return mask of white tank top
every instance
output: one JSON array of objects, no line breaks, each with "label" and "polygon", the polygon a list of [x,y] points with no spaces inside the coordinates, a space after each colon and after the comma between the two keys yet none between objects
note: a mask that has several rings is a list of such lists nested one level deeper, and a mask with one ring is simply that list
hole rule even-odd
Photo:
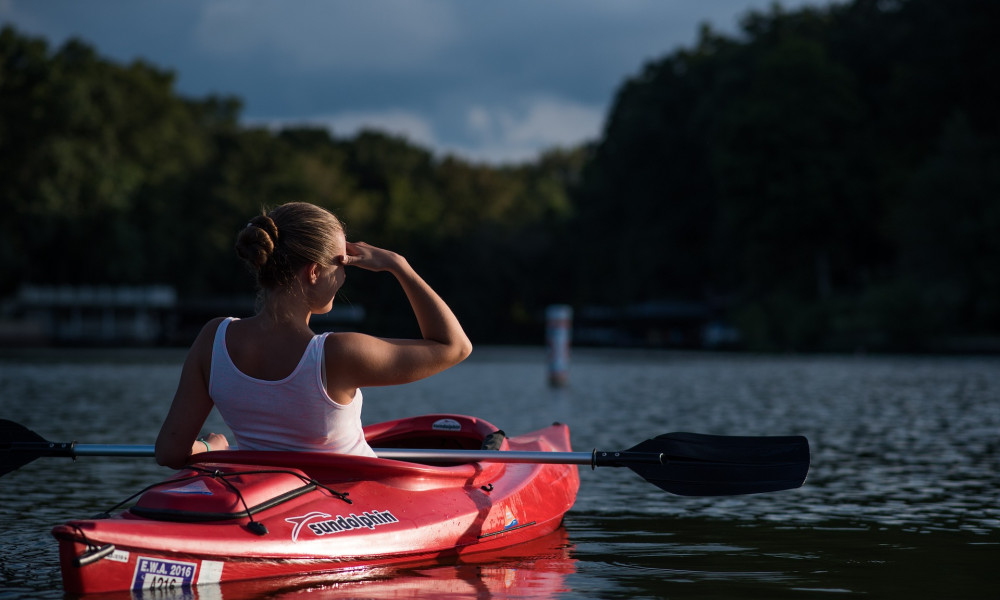
[{"label": "white tank top", "polygon": [[220,323],[214,339],[209,387],[209,393],[222,418],[231,430],[240,450],[275,450],[325,452],[369,456],[376,456],[365,440],[361,424],[362,394],[359,388],[352,402],[346,405],[335,403],[328,394],[324,382],[324,344],[327,334],[313,336],[293,373],[283,379],[275,381],[257,379],[242,373],[231,360],[226,344],[226,330],[234,318],[230,317]]}]

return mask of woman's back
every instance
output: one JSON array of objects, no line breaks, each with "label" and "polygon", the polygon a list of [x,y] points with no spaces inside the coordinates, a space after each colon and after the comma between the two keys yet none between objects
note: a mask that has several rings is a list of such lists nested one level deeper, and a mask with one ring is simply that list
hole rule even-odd
[{"label": "woman's back", "polygon": [[357,390],[351,402],[345,404],[334,402],[327,393],[323,379],[324,342],[326,335],[315,336],[309,342],[294,366],[278,379],[259,378],[242,370],[234,361],[230,353],[232,345],[226,330],[240,322],[234,319],[225,319],[219,323],[213,344],[208,391],[221,416],[233,432],[240,448],[251,450],[288,450],[348,453],[375,456],[364,440],[360,417],[362,401],[361,392]]},{"label": "woman's back", "polygon": [[263,327],[253,318],[231,322],[226,332],[226,345],[230,357],[238,369],[245,374],[260,380],[276,381],[286,378],[297,367],[313,336],[312,332],[302,332],[288,328]]}]

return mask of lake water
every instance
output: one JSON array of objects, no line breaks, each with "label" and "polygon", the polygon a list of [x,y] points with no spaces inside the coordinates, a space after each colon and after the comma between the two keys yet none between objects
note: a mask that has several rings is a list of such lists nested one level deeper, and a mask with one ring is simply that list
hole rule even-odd
[{"label": "lake water", "polygon": [[[348,578],[295,583],[269,592],[275,598],[836,598],[995,598],[1000,586],[1000,358],[769,356],[590,350],[574,350],[567,388],[548,388],[543,348],[485,348],[451,371],[409,386],[365,390],[365,423],[425,413],[450,412],[480,416],[515,435],[558,421],[570,424],[575,450],[623,449],[662,432],[685,431],[731,435],[806,435],[812,446],[812,470],[803,488],[776,493],[724,498],[685,498],[664,493],[626,469],[581,469],[581,492],[561,531],[520,552],[478,563],[436,565],[357,574]],[[57,442],[152,444],[173,392],[184,353],[176,351],[43,351],[0,354],[0,418],[14,420]],[[52,525],[106,509],[169,472],[147,459],[40,459],[0,479],[0,600],[63,598]],[[185,597],[207,599],[251,597],[240,590],[215,587]],[[227,431],[214,413],[208,430]]]}]

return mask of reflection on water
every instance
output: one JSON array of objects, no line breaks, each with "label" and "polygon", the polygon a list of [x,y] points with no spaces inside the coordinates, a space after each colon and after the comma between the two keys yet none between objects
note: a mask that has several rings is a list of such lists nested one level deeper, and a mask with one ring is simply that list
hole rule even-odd
[{"label": "reflection on water", "polygon": [[[864,595],[918,598],[987,596],[995,592],[994,568],[1000,547],[1000,362],[994,358],[803,357],[696,355],[651,352],[575,351],[567,389],[548,388],[544,349],[478,349],[466,364],[409,387],[366,389],[365,423],[435,411],[478,415],[513,434],[560,421],[570,424],[575,449],[622,449],[660,433],[683,431],[736,435],[807,435],[813,452],[811,473],[803,489],[732,498],[684,498],[663,493],[626,469],[581,469],[581,495],[566,520],[567,556],[553,562],[532,554],[475,565],[441,565],[395,571],[389,580],[368,572],[360,582],[308,582],[294,593],[313,597],[390,596],[584,598]],[[0,361],[0,416],[25,424],[53,441],[151,444],[173,392],[183,355],[151,352],[140,355],[59,356]],[[139,488],[169,473],[146,459],[42,459],[0,479],[0,599],[62,598],[54,541],[47,532],[56,523],[106,509]],[[421,591],[419,584],[457,579],[454,590]],[[215,414],[208,430],[227,431]]]},{"label": "reflection on water", "polygon": [[424,565],[394,567],[360,568],[324,574],[199,586],[193,589],[143,590],[102,595],[102,600],[249,600],[261,598],[291,600],[307,594],[324,600],[364,598],[504,599],[509,598],[554,598],[568,591],[566,577],[575,572],[575,559],[571,557],[572,547],[565,528],[560,528],[552,533],[534,541],[512,548]]},{"label": "reflection on water", "polygon": [[[892,598],[967,598],[992,597],[996,588],[995,566],[1000,547],[997,537],[952,532],[920,533],[889,526],[864,525],[848,522],[829,522],[823,525],[790,526],[756,522],[744,523],[697,518],[652,520],[640,517],[595,517],[586,515],[569,518],[567,528],[575,546],[579,577],[570,580],[575,590],[586,589],[589,583],[604,587],[610,593],[586,596],[597,598],[664,598],[821,597],[826,594]],[[622,531],[642,532],[622,537]]]}]

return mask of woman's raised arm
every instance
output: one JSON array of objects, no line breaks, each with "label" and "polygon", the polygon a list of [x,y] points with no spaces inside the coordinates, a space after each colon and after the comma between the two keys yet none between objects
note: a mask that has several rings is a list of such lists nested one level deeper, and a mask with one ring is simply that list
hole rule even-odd
[{"label": "woman's raised arm", "polygon": [[389,272],[396,278],[406,295],[417,321],[422,336],[420,340],[388,339],[353,333],[337,334],[327,344],[327,365],[338,373],[338,381],[347,387],[359,387],[405,383],[429,376],[453,366],[466,358],[472,352],[472,345],[458,319],[440,296],[421,278],[401,255],[360,242],[347,244],[347,255],[340,258],[342,264],[372,271]]}]

